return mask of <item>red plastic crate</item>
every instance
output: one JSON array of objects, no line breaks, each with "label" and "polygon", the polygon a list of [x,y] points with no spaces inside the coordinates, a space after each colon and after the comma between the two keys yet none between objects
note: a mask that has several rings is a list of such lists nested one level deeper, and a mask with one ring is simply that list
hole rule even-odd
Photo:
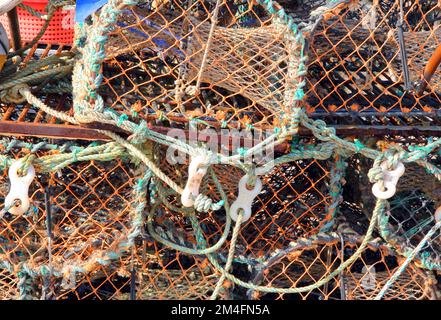
[{"label": "red plastic crate", "polygon": [[[54,14],[48,28],[41,39],[40,39],[38,43],[62,45],[71,45],[74,37],[74,20],[75,10],[73,6],[69,8],[65,7],[57,10]],[[39,33],[45,22],[44,20],[32,15],[27,11],[19,7],[17,9],[19,20],[21,38],[23,42],[27,42],[33,40],[38,33]],[[45,8],[49,1],[39,0],[29,0],[27,1],[23,1],[24,4],[44,14],[46,13]],[[9,21],[6,14],[1,16],[0,17],[0,21],[5,28],[10,39]]]}]

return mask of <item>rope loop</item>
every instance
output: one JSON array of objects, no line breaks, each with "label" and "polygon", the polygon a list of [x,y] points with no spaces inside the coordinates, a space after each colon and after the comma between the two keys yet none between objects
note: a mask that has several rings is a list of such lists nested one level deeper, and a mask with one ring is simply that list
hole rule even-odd
[{"label": "rope loop", "polygon": [[0,92],[0,100],[5,103],[9,103],[20,104],[27,101],[25,97],[23,95],[21,91],[24,89],[29,90],[29,86],[28,85],[23,83],[24,84],[19,84],[11,88],[4,90]]},{"label": "rope loop", "polygon": [[141,144],[145,142],[149,134],[149,130],[146,121],[142,120],[135,128],[132,135],[127,139],[133,144]]},{"label": "rope loop", "polygon": [[400,161],[404,155],[404,151],[401,149],[394,146],[382,153],[375,159],[373,167],[369,170],[368,175],[369,179],[373,184],[372,191],[375,197],[386,200],[394,196],[399,178],[404,174],[405,168],[402,162]]},{"label": "rope loop", "polygon": [[24,176],[26,175],[28,171],[30,166],[37,157],[35,154],[31,153],[30,153],[23,157],[21,164],[22,162],[22,164],[20,167],[17,172],[19,176]]}]

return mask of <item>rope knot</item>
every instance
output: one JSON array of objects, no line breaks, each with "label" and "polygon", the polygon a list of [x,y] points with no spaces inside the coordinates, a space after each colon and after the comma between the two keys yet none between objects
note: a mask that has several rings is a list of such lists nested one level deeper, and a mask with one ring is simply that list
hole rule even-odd
[{"label": "rope knot", "polygon": [[23,89],[29,90],[29,86],[26,84],[20,84],[8,89],[4,90],[0,92],[0,100],[5,103],[9,103],[20,104],[26,101],[26,99],[23,93],[22,92]]},{"label": "rope knot", "polygon": [[195,96],[199,95],[200,91],[200,90],[197,86],[191,85],[193,86],[189,86],[185,89],[185,93],[191,96]]},{"label": "rope knot", "polygon": [[105,115],[100,112],[95,111],[91,109],[88,110],[84,109],[78,112],[75,112],[74,118],[78,124],[86,124],[91,123],[96,121],[101,122],[101,120],[106,120]]},{"label": "rope knot", "polygon": [[101,96],[97,95],[94,101],[93,105],[85,99],[76,99],[75,104],[76,104],[74,117],[77,122],[81,124],[85,124],[97,121],[101,122],[104,120],[108,120],[104,114],[104,102]]},{"label": "rope knot", "polygon": [[36,158],[37,158],[35,154],[31,153],[23,157],[22,164],[18,170],[17,172],[19,175],[20,176],[24,176],[26,175],[28,171],[30,166]]},{"label": "rope knot", "polygon": [[329,141],[331,137],[331,136],[335,135],[335,129],[331,127],[327,127],[326,123],[324,121],[320,120],[315,120],[313,123],[314,127],[312,129],[318,138],[322,140],[323,141]]},{"label": "rope knot", "polygon": [[404,155],[403,151],[395,148],[392,148],[387,150],[375,159],[373,167],[369,171],[368,176],[370,181],[373,183],[372,191],[375,197],[385,200],[391,198],[396,193],[396,186],[400,177],[404,174],[405,168],[400,160]]},{"label": "rope knot", "polygon": [[139,144],[144,143],[149,133],[149,130],[146,121],[142,120],[139,125],[136,126],[134,130],[132,135],[129,137],[129,141],[134,144]]},{"label": "rope knot", "polygon": [[216,211],[220,209],[223,205],[224,203],[222,200],[214,204],[212,199],[211,199],[207,196],[203,194],[199,194],[195,199],[194,204],[194,208],[199,212],[206,212],[210,210]]},{"label": "rope knot", "polygon": [[395,170],[399,164],[399,163],[403,158],[405,154],[405,151],[400,146],[396,145],[393,145],[384,151],[384,158],[386,159],[387,167],[388,170]]},{"label": "rope knot", "polygon": [[371,183],[375,183],[384,181],[384,172],[380,165],[382,160],[383,160],[384,155],[381,155],[381,156],[377,158],[374,162],[374,163],[373,167],[369,170],[368,175],[369,180]]}]

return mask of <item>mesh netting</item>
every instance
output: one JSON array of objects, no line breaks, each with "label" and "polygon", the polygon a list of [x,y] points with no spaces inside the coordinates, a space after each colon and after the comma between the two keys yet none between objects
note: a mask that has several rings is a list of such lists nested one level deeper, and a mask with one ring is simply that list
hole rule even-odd
[{"label": "mesh netting", "polygon": [[[431,179],[431,173],[417,165],[408,165],[404,174],[397,186],[397,191],[394,197],[389,203],[383,217],[380,218],[378,234],[388,241],[399,253],[406,255],[417,246],[430,229],[434,227],[437,222],[434,213],[440,205],[440,181],[436,179]],[[347,200],[357,205],[364,218],[369,218],[370,212],[374,206],[375,198],[372,194],[366,178],[366,174],[372,165],[370,161],[358,158],[354,158],[351,164],[352,167],[348,178],[354,181],[350,183],[356,186],[351,194],[347,194]],[[438,269],[441,263],[439,233],[437,232],[434,236],[432,241],[422,248],[417,260],[427,267]],[[391,140],[399,141],[403,148],[410,148],[418,144],[418,139],[406,139],[404,144],[402,138],[394,136]],[[435,155],[431,159],[435,164],[439,164],[439,156]],[[357,230],[357,221],[352,221],[350,225]]]},{"label": "mesh netting", "polygon": [[[275,167],[268,173],[262,177],[263,188],[252,204],[253,215],[247,223],[243,225],[238,244],[242,253],[250,257],[262,257],[278,248],[282,248],[297,238],[315,234],[331,218],[327,213],[327,208],[330,204],[329,187],[329,177],[330,165],[327,161],[307,160],[300,160],[289,164]],[[184,230],[183,220],[188,209],[183,208],[177,195],[172,193],[165,201],[169,205],[158,209],[161,213],[156,212],[156,219],[163,223],[167,221],[175,221],[179,224],[168,231],[172,234],[178,234],[172,230],[178,228]],[[239,169],[232,172],[232,168],[224,165],[212,166],[215,177],[222,186],[222,191],[228,195],[229,200],[233,201],[237,193],[238,182],[244,173]],[[199,218],[206,235],[214,244],[220,238],[225,222],[225,210],[219,210],[215,212],[202,213]],[[184,184],[188,178],[186,165],[171,166],[159,149],[157,158],[162,160],[161,167],[164,172],[180,175]],[[207,175],[201,185],[201,190],[215,200],[220,200],[219,190],[214,186],[213,178]],[[163,198],[167,193],[165,186],[158,186],[158,197]],[[184,216],[178,214],[184,209]]]},{"label": "mesh netting", "polygon": [[103,68],[103,84],[99,91],[107,97],[105,101],[112,109],[131,115],[135,113],[144,118],[157,118],[175,121],[187,121],[193,119],[202,119],[219,126],[271,126],[291,114],[295,91],[300,75],[299,63],[302,49],[297,40],[288,31],[288,27],[261,5],[245,1],[221,1],[217,3],[200,1],[163,1],[153,4],[148,2],[134,7],[124,7],[109,34],[105,46],[105,58]]},{"label": "mesh netting", "polygon": [[[13,189],[8,169],[20,160],[19,177],[35,167],[36,175],[29,187],[30,208],[20,215],[12,212],[24,204],[16,200],[0,213],[0,299],[9,299],[339,299],[439,299],[441,203],[440,139],[418,135],[400,135],[400,130],[411,125],[437,133],[436,111],[440,103],[439,73],[435,73],[440,39],[440,1],[324,1],[303,1],[171,0],[149,1],[112,0],[78,26],[73,49],[39,50],[34,45],[22,60],[22,51],[11,55],[0,74],[1,134],[6,127],[21,138],[0,140],[0,199]],[[234,146],[218,140],[213,144],[226,153],[210,150],[208,141],[187,141],[194,130],[213,129],[217,136],[227,127],[228,140],[269,130],[269,136],[250,147],[243,141]],[[272,149],[271,159],[251,157],[267,148]],[[356,130],[368,124],[376,134],[359,135]],[[258,190],[247,205],[240,194]],[[353,124],[342,139],[339,125]],[[184,140],[168,134],[171,130],[181,130]],[[197,193],[191,193],[186,204],[184,194],[196,185]],[[232,208],[238,201],[241,206],[234,217]],[[202,158],[202,164],[193,171],[195,161]],[[405,167],[404,173],[397,173],[400,165]],[[68,77],[74,67],[73,81]],[[395,188],[391,197],[384,195]]]},{"label": "mesh netting", "polygon": [[[120,161],[103,162],[97,163],[91,161],[63,168],[54,173],[37,175],[36,183],[29,189],[33,205],[26,215],[17,216],[6,212],[1,222],[2,262],[15,270],[25,263],[29,269],[37,269],[49,267],[66,274],[65,280],[75,282],[75,272],[70,276],[72,266],[79,266],[94,269],[92,259],[103,257],[103,252],[107,252],[117,245],[124,234],[128,233],[129,223],[130,199],[133,187],[132,178],[138,174],[131,164],[124,164]],[[8,157],[17,158],[31,152],[27,147],[12,152],[8,150],[3,151]],[[2,182],[3,188],[1,197],[5,197],[7,190],[7,171],[3,173]],[[38,156],[44,156],[58,151],[39,151]],[[62,284],[69,287],[69,282]]]},{"label": "mesh netting", "polygon": [[[439,20],[441,7],[438,1],[428,1],[405,1],[401,10],[400,1],[354,1],[354,4],[330,19],[319,24],[313,37],[309,52],[310,58],[307,99],[310,111],[339,112],[373,112],[385,112],[396,111],[401,112],[420,111],[430,112],[436,109],[440,102],[439,72],[435,74],[424,93],[417,98],[411,91],[406,91],[404,69],[408,72],[408,90],[417,85],[429,60],[441,42]],[[400,18],[403,14],[402,24]]]},{"label": "mesh netting", "polygon": [[[315,283],[340,264],[341,259],[345,259],[352,254],[357,246],[356,239],[337,238],[326,241],[324,239],[300,243],[275,255],[270,262],[256,277],[254,281],[281,287],[301,286]],[[265,299],[309,299],[318,300],[322,299],[341,300],[366,300],[373,299],[394,272],[398,264],[397,259],[390,250],[379,244],[372,244],[360,257],[334,280],[321,288],[296,295],[280,294],[272,296],[260,294],[256,291],[247,293],[254,298]],[[431,297],[430,280],[423,272],[412,266],[402,275],[388,292],[384,299],[398,299],[403,300],[426,299]]]}]

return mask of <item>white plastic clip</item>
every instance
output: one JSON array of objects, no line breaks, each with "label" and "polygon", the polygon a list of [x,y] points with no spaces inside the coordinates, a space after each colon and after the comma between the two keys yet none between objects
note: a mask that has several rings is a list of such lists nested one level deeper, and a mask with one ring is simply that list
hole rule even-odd
[{"label": "white plastic clip", "polygon": [[[8,173],[10,182],[10,190],[8,194],[5,199],[5,208],[9,208],[8,210],[11,214],[18,215],[24,214],[28,210],[30,206],[30,202],[28,193],[30,184],[31,184],[35,176],[35,168],[31,165],[29,166],[27,174],[21,178],[18,174],[18,171],[23,162],[19,160],[14,162],[9,169]],[[18,203],[15,202],[18,200]]]},{"label": "white plastic clip", "polygon": [[242,209],[243,211],[243,222],[249,219],[251,215],[251,208],[254,198],[260,193],[262,186],[261,180],[258,178],[256,178],[254,189],[250,190],[247,187],[247,183],[250,177],[247,174],[240,179],[238,186],[238,196],[236,200],[232,204],[230,208],[230,215],[232,220],[236,221],[238,216],[239,210]]},{"label": "white plastic clip", "polygon": [[396,184],[397,184],[400,177],[404,174],[405,170],[403,163],[399,162],[398,163],[395,169],[391,171],[387,169],[387,164],[388,163],[384,162],[380,165],[383,170],[385,177],[384,179],[388,181],[390,181]]},{"label": "white plastic clip", "polygon": [[393,183],[389,181],[384,181],[384,185],[385,191],[382,191],[378,182],[373,185],[372,188],[372,192],[373,194],[376,198],[385,200],[390,198],[393,197],[396,192],[396,184]]},{"label": "white plastic clip", "polygon": [[386,190],[385,191],[381,191],[379,182],[375,183],[372,188],[372,192],[376,198],[385,200],[390,198],[395,195],[396,190],[396,186],[400,177],[404,174],[405,170],[403,163],[399,162],[394,170],[387,170],[387,162],[382,162],[381,167],[384,173],[384,186]]},{"label": "white plastic clip", "polygon": [[207,167],[208,159],[206,155],[201,155],[193,158],[190,163],[188,171],[188,179],[185,187],[182,193],[181,197],[181,201],[184,207],[192,207],[194,204],[196,198],[199,194],[199,189],[203,178],[207,171]]}]

